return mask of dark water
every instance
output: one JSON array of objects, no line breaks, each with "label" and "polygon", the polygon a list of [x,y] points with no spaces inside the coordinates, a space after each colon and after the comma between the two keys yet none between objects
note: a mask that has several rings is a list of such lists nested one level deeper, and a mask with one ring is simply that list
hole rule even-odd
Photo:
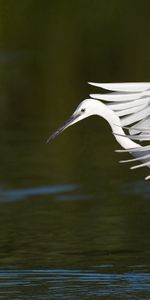
[{"label": "dark water", "polygon": [[150,299],[150,183],[143,180],[148,173],[147,169],[132,171],[126,166],[118,164],[119,160],[125,158],[125,154],[114,153],[114,150],[119,148],[112,135],[109,127],[101,118],[90,118],[69,129],[50,144],[45,144],[47,137],[70,115],[81,100],[88,97],[89,91],[94,93],[95,89],[86,85],[86,81],[150,81],[150,71],[149,7],[137,0],[136,6],[129,1],[124,2],[116,1],[89,1],[71,2],[66,0],[61,2],[39,1],[0,1],[0,141],[0,299]]}]

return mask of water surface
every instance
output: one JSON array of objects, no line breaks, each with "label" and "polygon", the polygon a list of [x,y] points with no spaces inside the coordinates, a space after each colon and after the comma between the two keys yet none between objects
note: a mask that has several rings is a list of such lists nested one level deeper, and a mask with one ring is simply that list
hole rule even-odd
[{"label": "water surface", "polygon": [[139,1],[135,5],[129,1],[121,2],[92,1],[69,2],[27,1],[0,1],[0,141],[0,299],[65,299],[150,299],[150,183],[143,180],[150,170],[131,171],[128,166],[118,164],[118,160],[125,159],[129,155],[113,152],[119,148],[107,123],[98,117],[92,117],[70,128],[50,144],[44,144],[49,135],[70,116],[80,101],[88,97],[88,93],[99,92],[93,87],[87,86],[87,81],[111,82],[118,81],[149,81],[150,60],[149,17],[149,8]]}]

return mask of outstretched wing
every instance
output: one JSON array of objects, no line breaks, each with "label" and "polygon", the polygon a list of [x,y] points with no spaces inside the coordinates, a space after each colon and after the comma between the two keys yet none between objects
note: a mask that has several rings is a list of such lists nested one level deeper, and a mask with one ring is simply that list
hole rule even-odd
[{"label": "outstretched wing", "polygon": [[[92,94],[90,95],[92,98],[102,100],[110,109],[114,111],[119,118],[120,118],[122,127],[128,131],[126,135],[131,139],[141,142],[146,141],[150,141],[150,83],[88,83],[101,88],[108,91],[106,93],[98,94]],[[130,160],[120,162],[136,162],[140,161],[141,163],[131,167],[133,169],[146,166],[150,167],[150,145],[138,148],[125,150],[119,150],[119,152],[129,152],[137,158]],[[150,179],[149,175],[146,179]]]}]

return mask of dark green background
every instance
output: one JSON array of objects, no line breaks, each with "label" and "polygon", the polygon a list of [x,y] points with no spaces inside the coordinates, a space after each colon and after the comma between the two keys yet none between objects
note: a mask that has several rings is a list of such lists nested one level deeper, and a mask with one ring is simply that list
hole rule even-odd
[{"label": "dark green background", "polygon": [[[99,266],[104,266],[100,274],[121,274],[144,273],[149,274],[150,224],[149,182],[145,182],[144,178],[148,173],[148,169],[130,171],[128,166],[118,164],[119,160],[128,156],[124,154],[118,154],[113,151],[119,148],[108,125],[103,119],[92,117],[70,128],[50,144],[45,144],[47,137],[70,116],[80,101],[88,97],[89,93],[99,90],[87,85],[87,81],[103,82],[150,81],[150,3],[146,1],[83,1],[34,1],[30,0],[16,1],[0,1],[0,171],[0,266],[6,270],[14,267],[19,277],[18,270],[30,269],[31,275],[26,289],[26,278],[23,274],[18,285],[9,285],[13,277],[8,275],[7,282],[12,300],[19,296],[25,299],[37,298],[42,299],[60,299],[99,299],[104,296],[125,299],[136,297],[149,297],[148,279],[139,276],[138,288],[129,284],[128,280],[120,277],[119,286],[124,287],[121,296],[117,284],[111,285],[110,281],[106,281],[106,295],[97,289],[104,286],[101,278],[96,286],[94,279],[85,285],[80,279],[77,287],[70,278],[71,288],[64,278],[64,288],[59,295],[60,281],[54,286],[50,276],[49,281],[32,278],[32,271],[36,269],[49,270],[91,270],[99,274]],[[1,296],[7,297],[5,276],[0,274],[1,278],[5,284],[1,284]],[[34,279],[38,281],[36,291],[33,288]],[[107,268],[110,264],[112,269]]]}]

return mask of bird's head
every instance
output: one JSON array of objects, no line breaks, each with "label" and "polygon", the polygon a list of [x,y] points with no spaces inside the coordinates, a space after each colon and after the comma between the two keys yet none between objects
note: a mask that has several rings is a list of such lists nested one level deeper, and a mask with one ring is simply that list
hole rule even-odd
[{"label": "bird's head", "polygon": [[68,120],[59,128],[48,138],[47,143],[53,139],[67,128],[72,125],[83,119],[84,119],[92,115],[96,115],[97,113],[97,109],[98,103],[100,106],[100,103],[103,105],[100,101],[91,99],[87,99],[83,101],[82,101],[78,106],[74,112]]}]

